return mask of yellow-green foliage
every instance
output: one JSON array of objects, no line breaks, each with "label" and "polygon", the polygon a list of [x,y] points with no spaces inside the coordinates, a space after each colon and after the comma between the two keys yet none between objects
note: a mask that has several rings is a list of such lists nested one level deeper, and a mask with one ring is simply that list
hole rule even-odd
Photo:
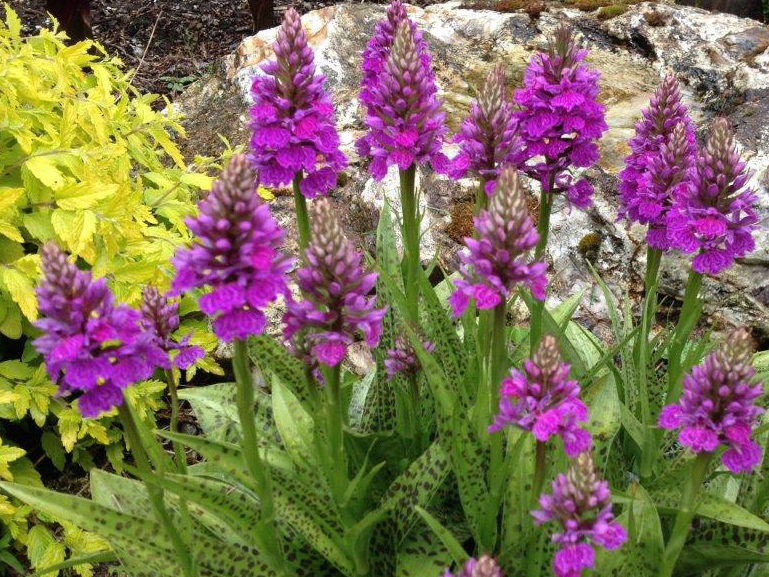
[{"label": "yellow-green foliage", "polygon": [[[173,140],[185,134],[170,106],[161,112],[156,109],[158,96],[140,94],[131,85],[132,74],[123,70],[120,60],[108,56],[98,44],[87,42],[66,46],[63,34],[45,30],[30,38],[22,38],[18,16],[6,6],[6,21],[0,24],[0,333],[7,339],[25,339],[22,358],[10,359],[0,351],[0,419],[10,421],[29,419],[43,429],[41,443],[54,465],[62,469],[68,457],[88,468],[91,457],[87,447],[96,444],[106,445],[107,457],[119,468],[123,447],[118,430],[111,427],[111,418],[83,421],[75,408],[54,397],[56,390],[28,339],[35,335],[32,323],[38,314],[34,288],[40,276],[38,249],[45,241],[54,240],[76,257],[80,266],[91,268],[95,277],[106,276],[118,299],[136,305],[144,285],[152,282],[166,290],[173,272],[169,260],[178,245],[190,239],[183,218],[192,212],[200,191],[208,189],[222,160],[198,157],[188,166]],[[27,543],[33,566],[47,565],[40,560],[63,556],[65,546],[82,553],[89,547],[76,545],[86,538],[74,536],[74,528],[63,528],[63,542],[52,538],[45,527],[29,530],[27,509],[0,497],[0,518],[20,543]],[[13,479],[21,473],[39,483],[39,478],[24,451],[0,440],[0,478]],[[149,412],[158,408],[165,384],[153,381],[131,388],[131,394],[141,398],[141,406]],[[211,351],[216,342],[204,321],[185,318],[179,333],[195,330],[194,342]],[[207,356],[196,366],[212,372],[221,372],[215,362]],[[194,302],[182,302],[182,313],[196,312]],[[89,568],[81,568],[80,575],[88,575]]]}]

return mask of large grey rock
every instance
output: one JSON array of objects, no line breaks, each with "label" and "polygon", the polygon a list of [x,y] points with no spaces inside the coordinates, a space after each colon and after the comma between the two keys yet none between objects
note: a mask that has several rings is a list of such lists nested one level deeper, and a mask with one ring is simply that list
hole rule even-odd
[{"label": "large grey rock", "polygon": [[[579,31],[590,52],[588,63],[602,72],[602,101],[606,104],[609,129],[601,143],[601,162],[587,173],[597,187],[593,207],[586,212],[570,209],[560,198],[555,203],[547,258],[551,263],[549,300],[553,305],[578,291],[584,292],[580,320],[602,332],[606,329],[606,307],[586,261],[590,260],[616,294],[637,297],[642,289],[645,252],[644,228],[617,221],[616,175],[621,169],[637,119],[664,73],[676,71],[696,122],[702,127],[714,114],[726,114],[735,125],[744,154],[755,174],[752,183],[759,192],[761,218],[769,217],[769,127],[769,30],[752,20],[675,5],[643,3],[606,22],[555,2],[535,20],[526,14],[464,9],[459,1],[408,10],[423,31],[432,51],[437,79],[451,128],[455,131],[470,106],[477,85],[496,62],[503,62],[514,85],[519,83],[526,64],[561,20],[567,21]],[[363,130],[362,113],[357,101],[360,55],[377,21],[384,16],[383,5],[341,4],[304,15],[303,19],[320,71],[326,75],[337,106],[337,119],[345,153],[351,161],[345,184],[334,194],[353,238],[364,247],[371,249],[376,216],[386,199],[398,211],[397,175],[393,171],[383,182],[374,183],[355,153],[353,143]],[[225,59],[216,75],[192,88],[179,103],[190,114],[189,133],[211,141],[211,134],[220,132],[244,143],[250,84],[261,63],[271,58],[275,29],[245,39],[235,54]],[[703,287],[708,299],[707,312],[714,325],[750,325],[761,339],[769,338],[769,226],[765,219],[756,235],[758,250],[717,278],[706,278]],[[437,258],[449,270],[456,265],[457,238],[468,224],[461,221],[462,205],[474,195],[473,180],[454,181],[423,169],[419,177],[424,218],[424,259]],[[681,296],[688,271],[686,259],[676,255],[664,258],[661,291],[673,297]],[[240,127],[228,115],[225,123],[217,123],[217,107],[210,102],[239,103]],[[274,210],[283,224],[293,229],[290,198],[278,197]],[[529,182],[532,211],[536,211],[537,184]]]}]

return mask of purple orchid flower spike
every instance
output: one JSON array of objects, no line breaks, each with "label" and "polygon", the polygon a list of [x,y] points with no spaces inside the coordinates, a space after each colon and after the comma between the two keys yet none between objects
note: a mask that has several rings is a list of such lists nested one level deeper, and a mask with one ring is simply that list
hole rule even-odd
[{"label": "purple orchid flower spike", "polygon": [[619,190],[622,207],[619,214],[620,218],[627,217],[630,221],[648,225],[647,242],[651,248],[666,252],[670,247],[667,228],[668,214],[676,198],[688,195],[691,184],[691,171],[695,163],[697,150],[694,127],[682,102],[677,78],[672,74],[667,76],[657,90],[648,107],[642,111],[643,116],[636,126],[636,133],[629,143],[632,153],[625,159],[626,167],[620,174]]},{"label": "purple orchid flower spike", "polygon": [[746,187],[750,175],[739,155],[732,130],[726,119],[718,118],[711,125],[705,146],[699,155],[692,173],[692,184],[687,194],[678,195],[667,217],[668,238],[672,247],[687,252],[698,252],[692,262],[692,269],[701,274],[716,274],[732,265],[735,259],[746,255],[756,248],[752,233],[757,227],[758,217],[754,209],[757,198],[753,190]]},{"label": "purple orchid flower spike", "polygon": [[389,166],[395,165],[404,171],[416,163],[420,165],[429,162],[436,171],[446,173],[449,168],[449,161],[441,151],[447,132],[441,107],[426,47],[419,32],[408,18],[399,20],[391,49],[375,82],[362,90],[361,99],[366,111],[365,122],[370,132],[356,143],[360,156],[372,158],[371,173],[376,180],[384,179]]},{"label": "purple orchid flower spike", "polygon": [[374,286],[378,275],[374,273],[366,273],[361,265],[362,256],[344,235],[330,202],[326,199],[317,199],[313,205],[313,231],[312,240],[306,252],[306,262],[297,272],[297,282],[304,298],[299,302],[288,296],[288,308],[283,318],[285,324],[284,337],[289,341],[294,340],[302,350],[308,350],[315,361],[330,366],[338,365],[344,358],[348,347],[359,332],[363,335],[368,346],[376,347],[382,332],[382,323],[387,308],[376,308],[376,296],[367,296]]},{"label": "purple orchid flower spike", "polygon": [[461,152],[452,160],[452,168],[450,175],[455,178],[463,177],[469,170],[477,173],[484,183],[484,193],[490,196],[495,188],[496,180],[504,166],[520,166],[525,159],[522,143],[517,134],[517,122],[514,116],[513,104],[506,96],[506,77],[501,65],[497,65],[487,76],[479,94],[478,100],[472,105],[470,114],[463,122],[455,140],[460,143]]},{"label": "purple orchid flower spike", "polygon": [[336,130],[334,106],[324,87],[325,77],[316,73],[313,53],[301,24],[300,16],[294,8],[288,8],[273,47],[276,59],[263,66],[266,76],[256,76],[252,86],[252,93],[255,102],[251,110],[251,126],[253,133],[249,157],[263,185],[285,185],[297,177],[302,178],[298,188],[306,198],[328,194],[336,185],[338,173],[346,167],[346,159],[339,149],[340,140]]},{"label": "purple orchid flower spike", "polygon": [[494,558],[488,555],[484,555],[478,559],[474,558],[468,559],[462,568],[455,575],[447,570],[443,577],[505,577],[502,571]]},{"label": "purple orchid flower spike", "polygon": [[169,368],[170,363],[167,353],[157,345],[153,334],[143,329],[139,312],[125,305],[116,305],[104,278],[93,281],[89,272],[80,271],[57,245],[48,242],[42,249],[43,280],[37,290],[41,317],[35,324],[44,333],[34,341],[34,346],[43,356],[51,379],[58,384],[60,395],[79,391],[78,408],[84,417],[93,418],[123,403],[123,390],[131,384],[150,378],[156,367]]},{"label": "purple orchid flower spike", "polygon": [[213,318],[213,330],[222,340],[241,339],[263,332],[267,321],[263,310],[280,295],[288,293],[286,273],[294,262],[280,253],[285,234],[271,215],[269,207],[255,192],[254,176],[247,159],[240,155],[234,157],[206,198],[198,202],[199,216],[186,218],[187,225],[197,237],[191,248],[178,250],[173,260],[177,273],[172,285],[172,294],[177,295],[184,291],[200,287],[210,287],[210,291],[199,299],[200,309]]},{"label": "purple orchid flower spike", "polygon": [[178,329],[180,323],[178,311],[180,302],[172,302],[164,295],[159,292],[155,286],[146,286],[143,292],[143,298],[140,308],[142,316],[142,325],[155,334],[157,345],[169,355],[174,351],[173,364],[180,369],[186,369],[193,365],[196,360],[205,356],[205,351],[200,347],[189,344],[191,333],[186,335],[179,340],[175,339],[172,333]]},{"label": "purple orchid flower spike", "polygon": [[516,90],[514,100],[522,109],[516,113],[520,136],[523,141],[527,160],[524,170],[528,175],[540,181],[544,190],[549,193],[564,192],[571,203],[578,208],[587,208],[591,203],[592,185],[584,179],[575,179],[571,172],[572,167],[587,168],[595,164],[599,157],[597,141],[608,128],[604,116],[604,106],[596,100],[599,90],[599,72],[586,68],[582,63],[588,52],[579,48],[569,27],[562,24],[556,31],[546,51],[533,57],[524,74],[524,88]]},{"label": "purple orchid flower spike", "polygon": [[449,299],[454,316],[462,316],[472,298],[479,309],[493,308],[504,299],[508,298],[515,287],[520,283],[529,286],[536,299],[544,300],[547,281],[546,274],[547,265],[543,262],[531,262],[526,254],[537,244],[538,235],[529,216],[517,172],[511,167],[506,167],[500,175],[495,193],[487,210],[482,210],[474,220],[478,238],[465,237],[466,250],[459,254],[461,278],[455,281],[456,290]]},{"label": "purple orchid flower spike", "polygon": [[761,446],[752,439],[752,430],[764,409],[755,403],[763,393],[762,383],[753,381],[755,370],[751,365],[751,355],[752,351],[750,335],[743,329],[738,329],[714,352],[707,356],[703,363],[694,367],[684,379],[682,396],[678,401],[665,407],[659,417],[660,426],[667,429],[680,429],[678,438],[680,443],[696,452],[714,453],[720,446],[728,447],[722,458],[725,466],[735,474],[745,471],[749,471],[761,461]]},{"label": "purple orchid flower spike", "polygon": [[555,338],[551,335],[545,335],[533,357],[525,361],[523,371],[512,369],[509,377],[501,382],[499,412],[489,429],[492,433],[510,425],[532,432],[537,441],[546,442],[553,434],[562,437],[566,454],[574,458],[582,452],[589,450],[592,445],[591,435],[578,423],[588,420],[588,409],[579,397],[580,389],[577,381],[569,378],[569,365],[563,363]]},{"label": "purple orchid flower spike", "polygon": [[580,577],[585,568],[593,568],[595,564],[594,544],[607,549],[618,549],[627,539],[627,534],[623,526],[616,522],[613,515],[611,498],[608,483],[598,477],[590,453],[581,453],[575,460],[566,474],[559,474],[552,484],[552,494],[542,494],[539,499],[540,509],[531,513],[537,524],[543,524],[554,520],[561,524],[563,531],[552,535],[552,540],[561,547],[554,557],[553,568],[557,577]]}]

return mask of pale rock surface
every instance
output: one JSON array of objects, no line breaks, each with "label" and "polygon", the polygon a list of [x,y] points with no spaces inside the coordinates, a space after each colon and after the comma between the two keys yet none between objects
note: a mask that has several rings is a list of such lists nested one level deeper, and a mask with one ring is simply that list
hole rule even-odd
[{"label": "pale rock surface", "polygon": [[[760,339],[769,339],[769,194],[769,29],[752,20],[664,3],[645,3],[633,6],[624,14],[603,22],[591,15],[554,3],[534,21],[526,14],[464,9],[459,1],[421,8],[409,7],[410,16],[419,24],[431,48],[436,75],[451,131],[456,131],[487,71],[498,61],[505,65],[512,86],[519,86],[526,63],[560,22],[567,21],[577,29],[590,53],[588,64],[602,71],[601,100],[606,104],[609,129],[602,141],[600,166],[587,172],[596,188],[593,207],[585,212],[570,208],[559,198],[554,206],[548,252],[551,283],[548,300],[551,306],[580,291],[584,295],[578,318],[589,327],[607,334],[607,309],[586,261],[590,260],[618,297],[626,290],[634,297],[642,289],[645,253],[644,228],[617,221],[616,174],[621,171],[634,125],[661,78],[669,71],[676,71],[698,127],[717,114],[726,114],[735,126],[744,155],[755,174],[752,183],[759,193],[762,224],[756,235],[758,250],[718,278],[706,278],[703,284],[708,303],[706,310],[715,327],[738,324],[749,325]],[[355,154],[354,141],[363,132],[363,114],[357,100],[360,77],[360,55],[385,7],[351,2],[313,12],[302,17],[319,65],[336,103],[338,128],[350,163],[343,186],[333,195],[352,238],[364,248],[373,249],[377,215],[385,200],[396,210],[398,206],[398,173],[392,169],[385,180],[376,184]],[[220,131],[238,143],[247,143],[247,111],[250,85],[261,64],[271,57],[275,29],[245,39],[235,54],[225,59],[218,74],[193,86],[178,103],[190,116],[187,127],[192,139]],[[451,223],[452,207],[473,197],[475,183],[470,179],[455,181],[421,169],[418,180],[422,192],[424,261],[435,257],[449,271],[456,266],[456,232],[462,223]],[[661,292],[680,299],[688,270],[686,259],[675,255],[664,258]],[[280,223],[293,231],[291,198],[279,197],[273,206]],[[529,183],[532,211],[536,210],[537,183]],[[241,125],[232,122],[233,113],[237,111]]]}]

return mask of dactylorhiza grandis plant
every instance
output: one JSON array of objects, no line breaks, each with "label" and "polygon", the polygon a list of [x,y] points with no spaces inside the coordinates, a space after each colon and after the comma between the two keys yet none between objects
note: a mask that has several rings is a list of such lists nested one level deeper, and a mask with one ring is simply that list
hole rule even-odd
[{"label": "dactylorhiza grandis plant", "polygon": [[[592,203],[593,186],[587,179],[573,175],[573,168],[583,169],[593,166],[599,159],[598,140],[608,128],[604,116],[604,106],[597,101],[600,74],[582,64],[588,52],[578,46],[571,28],[563,24],[556,29],[545,52],[538,53],[531,60],[524,74],[524,87],[515,91],[514,100],[522,108],[515,113],[526,159],[520,170],[540,182],[541,189],[537,230],[539,236],[534,255],[538,258],[545,252],[549,231],[549,225],[555,193],[564,193],[571,205],[583,209]],[[530,337],[530,349],[535,349],[541,335],[544,303],[538,303],[532,310]]]},{"label": "dactylorhiza grandis plant", "polygon": [[311,357],[310,364],[318,363],[334,368],[344,359],[347,349],[353,342],[358,333],[362,334],[369,348],[377,346],[382,332],[382,321],[387,307],[377,307],[376,296],[369,296],[376,282],[377,273],[365,271],[362,265],[362,255],[344,235],[330,202],[325,199],[318,199],[313,207],[313,238],[305,253],[304,265],[296,271],[297,282],[303,298],[296,301],[290,294],[287,301],[287,311],[283,318],[285,324],[284,336],[288,342],[298,339],[306,343]]},{"label": "dactylorhiza grandis plant", "polygon": [[479,176],[480,182],[476,204],[478,208],[485,208],[487,196],[493,194],[497,178],[503,167],[509,165],[516,167],[524,162],[524,153],[521,142],[517,135],[517,122],[514,116],[513,104],[506,94],[506,78],[502,65],[497,65],[488,74],[480,90],[477,101],[473,103],[468,117],[463,120],[459,133],[454,137],[460,146],[460,153],[452,159],[451,177],[459,178],[471,171]]},{"label": "dactylorhiza grandis plant", "polygon": [[580,577],[586,568],[593,568],[595,564],[595,545],[608,549],[618,549],[627,539],[627,534],[623,526],[616,521],[613,514],[611,497],[608,482],[598,476],[590,452],[583,452],[574,460],[566,474],[559,474],[552,484],[552,494],[541,494],[539,501],[540,508],[531,513],[536,523],[541,524],[556,520],[562,526],[562,532],[554,533],[551,538],[560,547],[553,560],[553,570],[558,577]]},{"label": "dactylorhiza grandis plant", "polygon": [[668,236],[672,248],[691,253],[696,251],[684,295],[680,319],[676,327],[669,352],[668,389],[668,402],[677,400],[681,388],[681,356],[686,342],[702,310],[698,297],[703,274],[716,275],[732,265],[735,259],[746,255],[755,248],[753,233],[759,222],[754,207],[758,197],[748,185],[750,174],[740,157],[731,127],[725,118],[717,118],[710,123],[705,145],[699,152],[695,166],[691,171],[691,186],[683,193],[677,195],[667,217]]},{"label": "dactylorhiza grandis plant", "polygon": [[[419,30],[406,16],[403,6],[396,0],[388,10],[387,17],[377,28],[364,56],[364,80],[360,98],[365,110],[365,123],[369,132],[357,141],[358,152],[363,157],[371,159],[370,170],[375,180],[383,180],[390,166],[397,166],[400,175],[401,229],[404,245],[404,282],[410,307],[408,313],[410,323],[419,324],[419,275],[421,266],[420,247],[420,220],[418,192],[415,188],[416,166],[428,163],[438,172],[446,173],[450,163],[441,150],[447,131],[427,48]],[[381,68],[374,78],[365,71]]]},{"label": "dactylorhiza grandis plant", "polygon": [[692,171],[696,158],[697,148],[693,125],[681,100],[680,90],[676,77],[670,74],[663,80],[635,128],[635,136],[628,142],[632,152],[625,160],[626,167],[619,175],[620,208],[619,218],[648,225],[646,236],[647,245],[645,285],[646,293],[639,335],[636,341],[636,370],[638,375],[640,419],[644,427],[644,449],[642,453],[641,474],[645,479],[652,474],[652,463],[656,449],[653,440],[653,416],[648,394],[649,350],[648,337],[656,310],[658,274],[663,253],[670,249],[667,224],[670,211],[675,199],[687,195],[692,184]]},{"label": "dactylorhiza grandis plant", "polygon": [[544,335],[534,356],[524,361],[523,370],[512,369],[509,377],[502,381],[500,393],[499,412],[488,431],[495,432],[507,426],[515,426],[531,432],[539,443],[545,443],[554,435],[561,436],[566,454],[573,458],[592,447],[591,434],[578,423],[588,420],[588,409],[579,397],[581,391],[577,381],[569,378],[569,366],[562,361],[556,340],[552,335]]},{"label": "dactylorhiza grandis plant", "polygon": [[660,426],[667,429],[680,429],[678,439],[681,444],[697,453],[713,453],[721,446],[728,447],[722,457],[723,464],[735,474],[750,471],[761,461],[761,446],[751,438],[753,429],[764,409],[755,402],[763,393],[762,384],[753,380],[756,371],[751,364],[752,347],[750,335],[742,328],[730,335],[720,348],[706,357],[703,363],[694,367],[684,378],[682,395],[678,401],[665,407],[659,417]]},{"label": "dactylorhiza grandis plant", "polygon": [[207,196],[198,203],[198,216],[186,218],[187,226],[197,236],[191,247],[178,250],[172,261],[178,272],[172,283],[173,294],[200,288],[211,289],[198,299],[200,310],[211,317],[214,331],[221,340],[233,341],[233,367],[237,383],[237,404],[243,434],[241,444],[246,465],[257,486],[262,506],[260,524],[256,529],[266,556],[275,567],[280,565],[279,545],[273,523],[271,481],[258,450],[257,435],[253,416],[254,398],[253,374],[249,368],[245,339],[263,332],[266,325],[264,309],[281,295],[288,295],[287,273],[294,261],[280,253],[285,234],[271,215],[269,206],[256,193],[256,180],[248,159],[242,155],[235,155]]},{"label": "dactylorhiza grandis plant", "polygon": [[42,316],[35,324],[43,333],[33,342],[36,349],[43,355],[51,378],[59,387],[60,395],[79,391],[78,408],[84,417],[94,417],[123,404],[123,391],[127,386],[151,377],[156,367],[170,367],[170,362],[167,353],[159,344],[154,333],[143,329],[139,312],[123,304],[115,304],[114,297],[103,278],[93,281],[89,272],[79,270],[56,244],[49,242],[42,249],[43,281],[37,290],[40,311]]},{"label": "dactylorhiza grandis plant", "polygon": [[292,6],[286,11],[274,45],[275,59],[262,66],[265,75],[255,77],[251,91],[255,102],[251,110],[251,126],[253,133],[249,158],[257,171],[260,182],[267,185],[280,185],[293,182],[301,249],[306,248],[309,232],[308,216],[305,199],[328,194],[336,185],[338,172],[346,167],[346,158],[339,149],[340,140],[335,127],[335,111],[333,103],[324,87],[325,77],[315,72],[314,56],[297,11]]},{"label": "dactylorhiza grandis plant", "polygon": [[[193,365],[197,359],[203,357],[205,352],[201,347],[188,344],[193,334],[184,335],[181,339],[175,338],[173,333],[178,329],[180,322],[178,311],[180,302],[169,300],[167,296],[160,293],[155,286],[149,285],[144,288],[140,311],[142,316],[141,321],[142,326],[154,334],[157,344],[168,356],[172,355],[172,365],[179,369],[185,369]],[[178,396],[178,380],[176,372],[166,367],[166,376],[171,402],[171,416],[169,428],[173,432],[178,432],[180,408]],[[183,473],[186,469],[186,456],[182,446],[174,441],[174,448],[177,455],[178,465]]]},{"label": "dactylorhiza grandis plant", "polygon": [[[136,382],[150,378],[157,367],[170,368],[169,354],[159,345],[157,333],[142,327],[142,314],[126,305],[114,303],[114,297],[103,278],[93,281],[89,272],[79,270],[56,244],[49,242],[42,249],[43,280],[37,291],[40,310],[43,316],[35,324],[44,333],[33,342],[43,356],[52,380],[58,384],[60,393],[81,392],[77,406],[84,417],[95,417],[117,407],[128,440],[138,468],[145,474],[150,470],[148,458],[137,425],[124,397],[124,390]],[[179,558],[186,577],[194,577],[194,570],[188,548],[173,525],[164,504],[162,491],[149,485],[147,490],[154,513],[168,535]]]},{"label": "dactylorhiza grandis plant", "polygon": [[494,558],[488,555],[484,555],[478,559],[474,558],[468,559],[459,571],[455,573],[447,570],[442,577],[504,577],[504,574]]},{"label": "dactylorhiza grandis plant", "polygon": [[535,299],[544,300],[547,283],[546,264],[532,259],[528,254],[536,245],[539,238],[529,215],[518,172],[512,167],[505,167],[497,182],[496,192],[490,201],[489,208],[481,211],[474,221],[477,238],[465,237],[464,242],[467,248],[459,254],[460,266],[460,278],[454,281],[456,288],[449,300],[454,316],[461,316],[472,299],[478,309],[489,309],[507,301],[514,289],[521,285],[529,287]]},{"label": "dactylorhiza grandis plant", "polygon": [[[589,168],[600,159],[597,141],[608,128],[604,118],[604,106],[597,101],[600,74],[581,64],[588,52],[578,46],[571,27],[560,25],[549,42],[547,50],[534,56],[524,73],[524,88],[515,91],[514,100],[522,108],[515,114],[527,161],[524,170],[542,184],[544,206],[540,206],[541,214],[546,214],[554,193],[565,193],[570,203],[579,208],[590,206],[593,187],[587,180],[575,178],[571,172],[572,168]],[[544,236],[546,231],[540,230],[540,235]]]},{"label": "dactylorhiza grandis plant", "polygon": [[376,180],[381,180],[386,175],[388,167],[394,165],[404,172],[416,164],[430,163],[435,170],[446,173],[450,162],[440,150],[448,134],[431,66],[431,60],[420,31],[407,17],[402,4],[396,0],[388,10],[387,18],[380,23],[364,54],[364,71],[378,70],[375,74],[365,73],[360,97],[366,113],[365,122],[369,132],[357,142],[359,155],[372,159],[370,170]]},{"label": "dactylorhiza grandis plant", "polygon": [[625,169],[619,174],[619,189],[622,206],[618,217],[648,225],[646,239],[650,248],[664,252],[670,248],[667,230],[667,218],[674,199],[682,194],[686,195],[690,180],[690,170],[696,161],[697,147],[693,124],[688,115],[687,107],[682,104],[679,86],[675,75],[669,73],[658,88],[648,106],[642,112],[642,119],[636,124],[634,137],[628,142],[632,152],[625,158]]},{"label": "dactylorhiza grandis plant", "polygon": [[333,468],[329,473],[333,496],[337,504],[342,508],[348,483],[347,462],[344,449],[343,433],[344,419],[340,386],[340,365],[355,337],[360,333],[369,347],[376,347],[382,334],[382,324],[387,308],[377,306],[376,295],[369,295],[376,283],[377,273],[365,271],[361,263],[362,256],[345,236],[328,198],[320,198],[313,203],[312,239],[305,253],[304,265],[297,270],[296,275],[302,299],[297,301],[290,295],[287,300],[287,310],[284,316],[284,336],[296,353],[302,354],[307,365],[317,376],[322,377],[327,399],[325,406],[329,454],[327,460]]},{"label": "dactylorhiza grandis plant", "polygon": [[678,442],[697,454],[687,476],[681,504],[664,556],[660,577],[670,577],[688,534],[695,510],[696,498],[715,454],[722,447],[726,448],[721,458],[724,466],[734,474],[749,472],[761,462],[762,447],[752,439],[753,429],[765,409],[756,403],[763,394],[763,383],[754,380],[755,370],[751,364],[752,347],[750,334],[743,329],[736,329],[717,349],[685,376],[681,398],[664,408],[659,417],[659,425],[665,429],[678,430]]},{"label": "dactylorhiza grandis plant", "polygon": [[699,274],[717,274],[732,264],[736,258],[743,257],[754,249],[755,244],[752,233],[759,221],[754,209],[757,198],[753,190],[746,186],[751,175],[740,157],[731,127],[726,119],[718,118],[711,123],[705,145],[698,156],[691,186],[687,194],[678,195],[667,219],[668,237],[673,248],[690,253],[697,252],[692,262],[692,269]]},{"label": "dactylorhiza grandis plant", "polygon": [[191,247],[178,250],[173,260],[177,273],[172,285],[172,295],[196,288],[210,287],[210,291],[199,298],[200,310],[213,318],[213,328],[218,337],[226,341],[234,339],[242,340],[253,334],[259,334],[265,329],[266,319],[263,310],[281,294],[288,294],[286,273],[294,262],[280,252],[285,234],[271,215],[269,206],[256,194],[254,175],[245,156],[235,156],[207,195],[198,205],[199,216],[186,218],[187,225],[197,238]]}]

